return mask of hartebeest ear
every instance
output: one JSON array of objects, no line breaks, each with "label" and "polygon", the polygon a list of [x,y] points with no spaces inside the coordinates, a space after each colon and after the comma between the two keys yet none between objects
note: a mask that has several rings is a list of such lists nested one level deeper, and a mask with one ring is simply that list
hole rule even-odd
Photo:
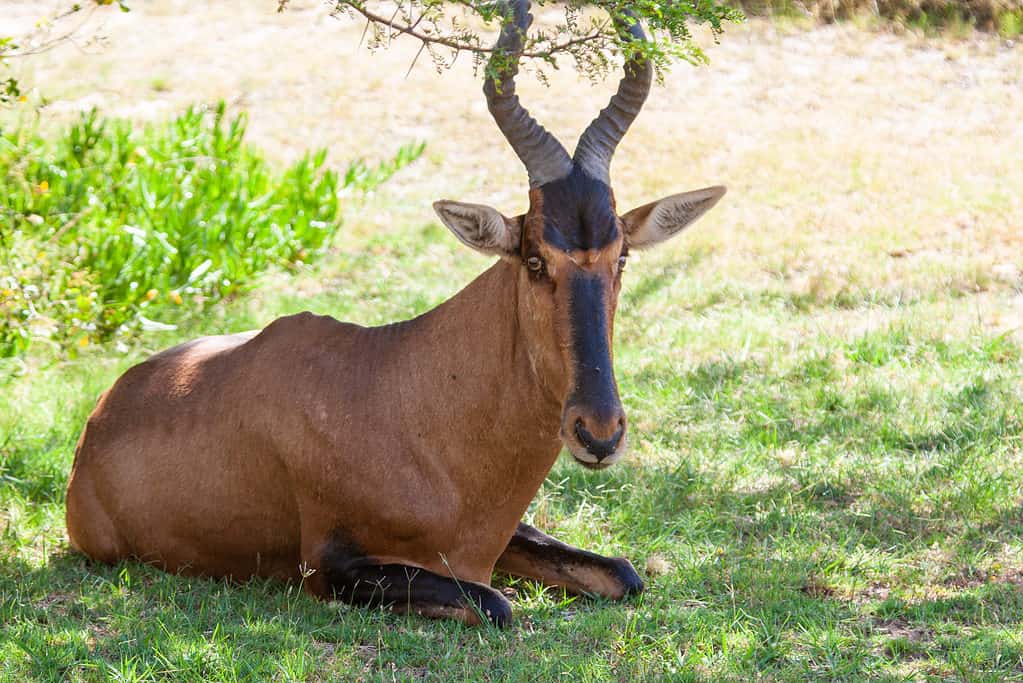
[{"label": "hartebeest ear", "polygon": [[463,243],[484,254],[506,257],[518,253],[520,240],[520,229],[518,220],[508,218],[493,208],[483,205],[443,200],[434,202],[433,207],[442,221]]},{"label": "hartebeest ear", "polygon": [[712,208],[725,193],[727,188],[721,186],[714,186],[670,196],[634,209],[623,215],[622,219],[625,225],[626,239],[630,248],[641,249],[655,245],[675,235]]}]

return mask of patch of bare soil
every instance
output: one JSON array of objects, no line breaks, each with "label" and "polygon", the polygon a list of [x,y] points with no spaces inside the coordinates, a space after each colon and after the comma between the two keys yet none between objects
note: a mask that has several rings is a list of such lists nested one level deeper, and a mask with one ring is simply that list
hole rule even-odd
[{"label": "patch of bare soil", "polygon": [[37,609],[47,612],[52,612],[63,616],[67,615],[70,605],[75,602],[76,597],[70,594],[56,592],[49,594],[35,602],[33,606]]},{"label": "patch of bare soil", "polygon": [[925,660],[930,658],[927,652],[927,645],[933,638],[933,633],[922,626],[909,624],[908,620],[901,618],[883,620],[874,625],[874,631],[886,640],[884,647],[888,654],[907,661]]}]

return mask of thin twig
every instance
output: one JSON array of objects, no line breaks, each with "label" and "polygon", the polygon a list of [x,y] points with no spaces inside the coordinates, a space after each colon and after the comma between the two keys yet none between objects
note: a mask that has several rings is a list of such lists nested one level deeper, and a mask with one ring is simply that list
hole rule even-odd
[{"label": "thin twig", "polygon": [[88,208],[73,215],[73,217],[62,225],[47,241],[47,243],[54,243],[66,232],[77,224],[89,210]]},{"label": "thin twig", "polygon": [[[75,27],[66,33],[56,38],[45,41],[35,48],[23,51],[4,53],[2,55],[4,59],[24,57],[43,53],[51,50],[66,41],[73,41],[73,36],[80,31],[91,18],[99,5],[93,5],[85,14],[81,22]],[[56,22],[78,12],[80,10],[68,10],[56,16],[49,24],[50,27]],[[38,35],[44,32],[41,28],[31,35]],[[81,49],[76,43],[76,48]]]},{"label": "thin twig", "polygon": [[[401,4],[396,4],[394,13],[388,23],[389,27],[394,25],[394,20],[397,16],[401,8]],[[388,42],[394,38],[393,34],[388,37]]]},{"label": "thin twig", "polygon": [[418,59],[421,54],[427,47],[427,43],[423,42],[420,47],[410,65],[406,74],[405,78],[407,79],[415,65]]},{"label": "thin twig", "polygon": [[371,24],[371,20],[367,19],[366,24],[362,33],[356,49],[361,49],[368,31]]},{"label": "thin twig", "polygon": [[[388,19],[355,4],[344,2],[337,3],[352,9],[361,14],[370,21],[386,26],[397,32],[409,35],[425,43],[430,43],[444,46],[457,51],[465,50],[480,53],[494,53],[496,48],[469,44],[441,36],[431,36],[414,29],[418,21],[412,26],[396,23],[393,18]],[[541,51],[525,51],[521,53],[522,57],[547,59],[558,52],[566,52],[578,45],[598,40],[604,37],[603,29],[593,33],[553,45],[550,49]]]}]

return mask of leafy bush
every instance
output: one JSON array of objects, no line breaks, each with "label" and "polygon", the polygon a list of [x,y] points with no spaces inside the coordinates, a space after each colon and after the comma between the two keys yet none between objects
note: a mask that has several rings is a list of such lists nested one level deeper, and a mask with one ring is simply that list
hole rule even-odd
[{"label": "leafy bush", "polygon": [[22,352],[32,339],[47,338],[68,349],[154,325],[160,311],[185,306],[192,312],[248,287],[256,275],[273,267],[293,267],[314,258],[340,224],[339,190],[371,190],[420,155],[424,145],[405,145],[395,157],[374,168],[356,160],[342,176],[325,167],[325,150],[308,154],[279,174],[244,139],[246,120],[244,114],[227,121],[223,102],[212,111],[193,107],[167,124],[136,129],[126,120],[103,119],[94,109],[51,141],[26,128],[0,132],[0,329],[0,357]]}]

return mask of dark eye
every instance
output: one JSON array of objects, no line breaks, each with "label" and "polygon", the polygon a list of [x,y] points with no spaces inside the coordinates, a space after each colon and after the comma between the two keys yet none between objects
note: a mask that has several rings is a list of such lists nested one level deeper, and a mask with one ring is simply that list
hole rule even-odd
[{"label": "dark eye", "polygon": [[533,272],[539,272],[543,269],[544,265],[543,261],[540,257],[536,256],[531,256],[527,258],[526,263],[529,270]]},{"label": "dark eye", "polygon": [[624,254],[618,258],[618,271],[620,272],[624,271],[627,263],[627,258]]}]

